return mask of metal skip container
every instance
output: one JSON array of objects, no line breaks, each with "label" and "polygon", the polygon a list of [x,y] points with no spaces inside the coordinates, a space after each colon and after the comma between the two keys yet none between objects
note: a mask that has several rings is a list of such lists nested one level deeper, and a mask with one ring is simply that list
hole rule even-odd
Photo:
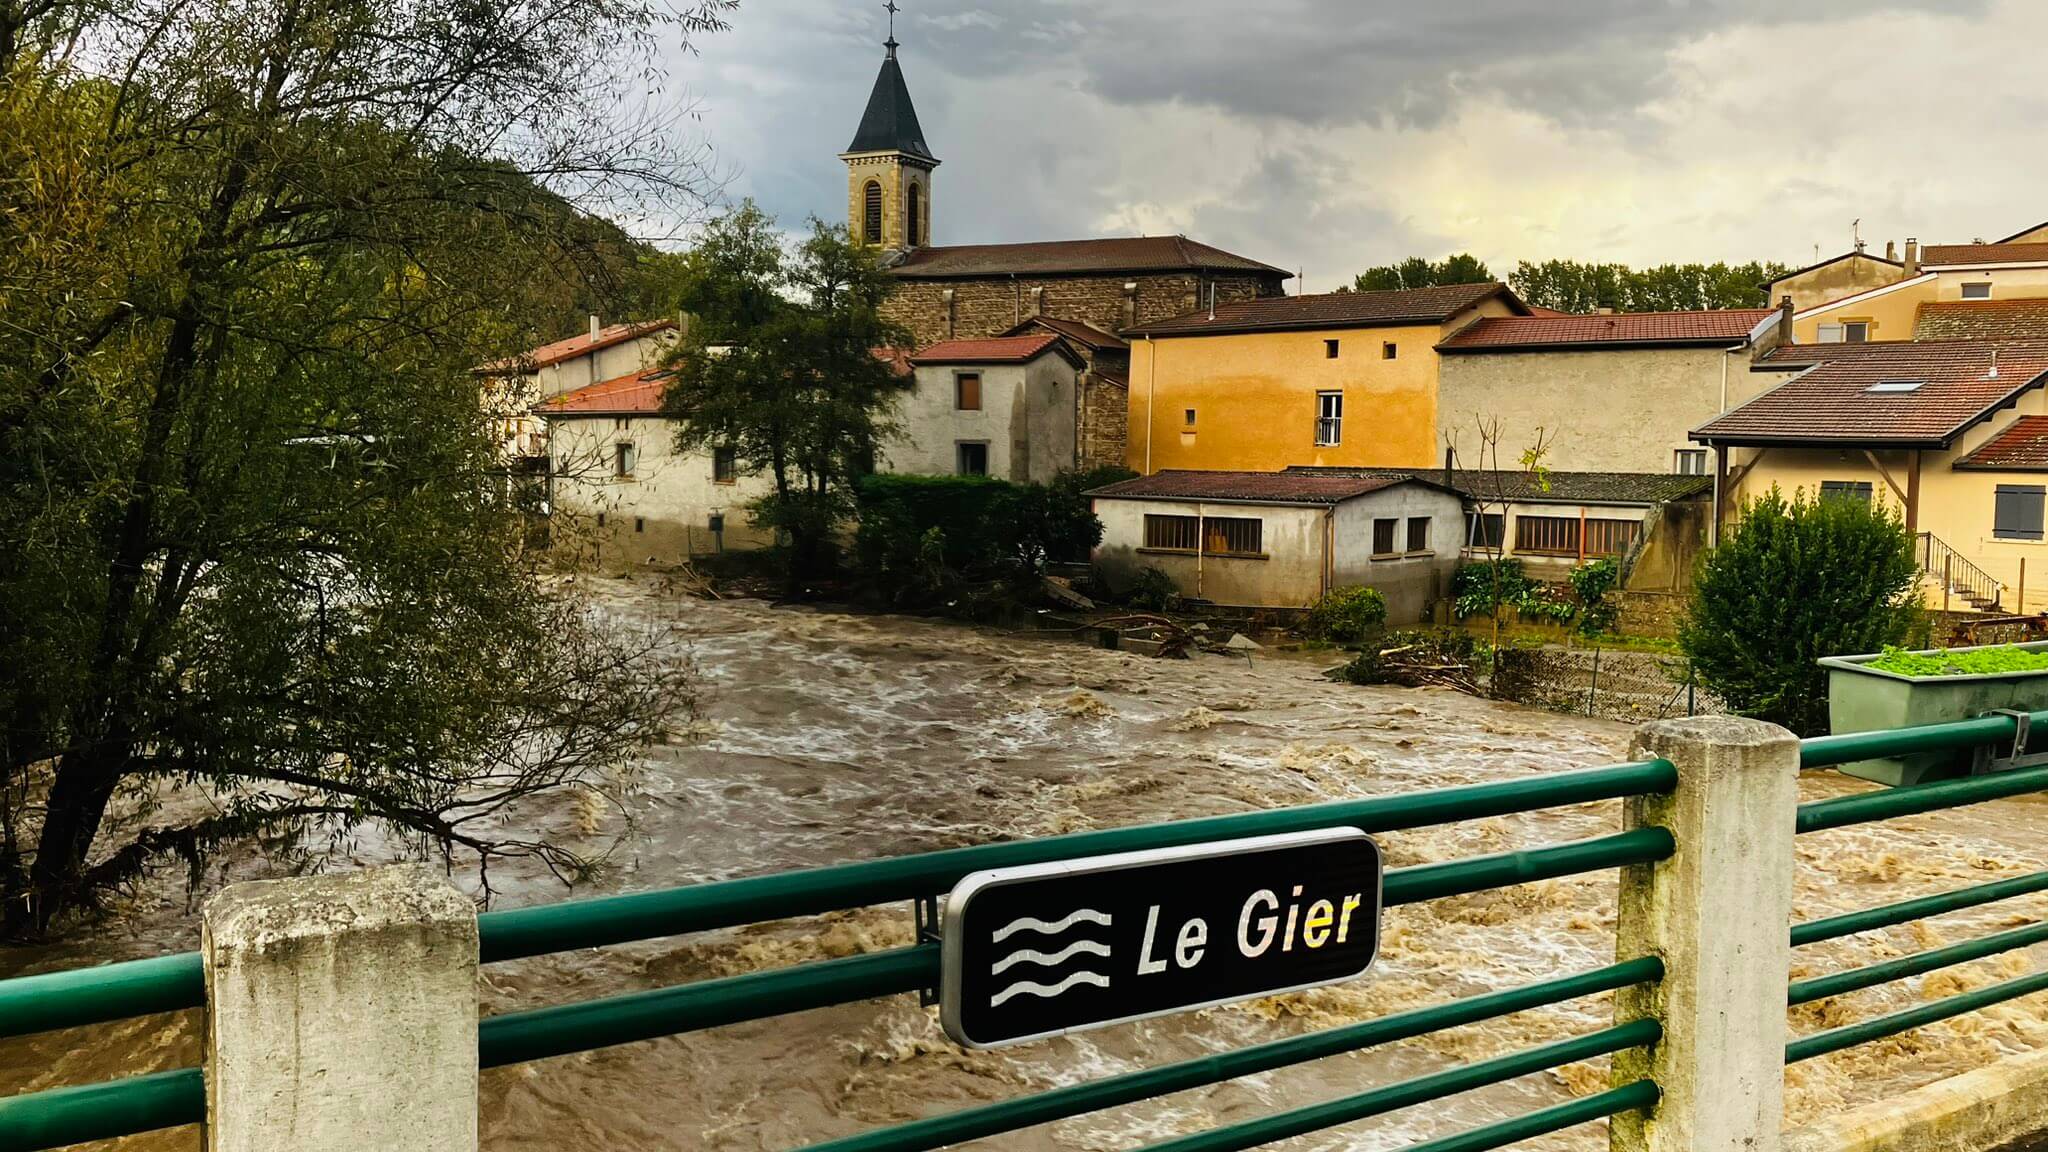
[{"label": "metal skip container", "polygon": [[[2004,710],[2027,712],[2048,710],[2048,669],[1988,674],[1967,674],[1915,677],[1868,667],[1881,653],[1825,657],[1818,661],[1828,672],[1830,733],[1841,734],[1958,721]],[[1841,764],[1841,772],[1892,786],[1915,784],[1923,780],[1969,773],[1976,754],[1968,749],[1934,751]],[[2011,646],[2030,651],[2048,650],[2048,640]],[[2006,644],[1944,650],[1966,652]],[[1940,655],[1943,650],[1920,650],[1925,655]]]}]

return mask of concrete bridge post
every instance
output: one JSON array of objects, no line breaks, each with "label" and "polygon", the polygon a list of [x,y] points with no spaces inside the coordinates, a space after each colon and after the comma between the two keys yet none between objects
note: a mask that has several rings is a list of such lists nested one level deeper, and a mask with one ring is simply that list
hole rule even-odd
[{"label": "concrete bridge post", "polygon": [[1616,1022],[1650,1017],[1663,1023],[1663,1041],[1647,1052],[1630,1050],[1613,1058],[1616,1084],[1648,1076],[1661,1086],[1662,1099],[1648,1115],[1619,1115],[1610,1123],[1611,1152],[1778,1152],[1783,1114],[1783,1078],[1799,747],[1795,735],[1778,726],[1753,720],[1716,716],[1657,721],[1637,729],[1632,757],[1662,757],[1677,766],[1678,786],[1672,794],[1627,800],[1624,823],[1629,828],[1661,826],[1673,833],[1677,851],[1666,861],[1623,869],[1618,906],[1617,956],[1661,956],[1667,972],[1661,983],[1616,993]]},{"label": "concrete bridge post", "polygon": [[478,1136],[478,935],[473,902],[428,866],[406,865],[315,878],[243,883],[227,887],[205,907],[202,941],[209,1007],[205,1038],[208,1152],[475,1152]]}]

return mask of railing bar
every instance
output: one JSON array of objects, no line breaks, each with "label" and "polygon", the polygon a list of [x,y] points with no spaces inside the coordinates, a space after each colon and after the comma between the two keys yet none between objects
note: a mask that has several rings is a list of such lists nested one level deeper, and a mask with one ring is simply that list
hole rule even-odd
[{"label": "railing bar", "polygon": [[2048,940],[2048,924],[2037,923],[1984,937],[1845,971],[1793,982],[1788,986],[1788,1004],[1795,1006],[1919,975],[2035,944]]},{"label": "railing bar", "polygon": [[1646,957],[1543,983],[1474,996],[1354,1024],[1042,1092],[808,1146],[803,1152],[921,1152],[1341,1054],[1661,979],[1662,960]]},{"label": "railing bar", "polygon": [[200,955],[194,952],[45,973],[0,981],[0,1039],[57,1029],[204,1006],[205,984]]},{"label": "railing bar", "polygon": [[[1653,1020],[1638,1020],[1590,1034],[1372,1089],[1361,1093],[1208,1130],[1143,1147],[1142,1152],[1233,1152],[1349,1123],[1625,1049],[1654,1044],[1661,1036],[1661,1027]],[[1569,1122],[1577,1123],[1611,1114],[1605,1110]],[[1460,1134],[1470,1139],[1486,1129]],[[1494,1147],[1499,1145],[1479,1144],[1473,1147]],[[1534,1131],[1513,1138],[1525,1139]],[[1532,1113],[1525,1121],[1544,1113]]]},{"label": "railing bar", "polygon": [[[481,1023],[482,1066],[493,1067],[932,987],[938,983],[938,946],[923,945],[494,1016]],[[1384,893],[1388,906],[1469,893],[1664,858],[1672,852],[1672,839],[1665,829],[1649,828],[1548,847],[1393,870],[1385,876]]]},{"label": "railing bar", "polygon": [[0,1099],[0,1147],[15,1152],[32,1152],[203,1122],[205,1111],[205,1084],[201,1068],[184,1068],[108,1082],[58,1088]]},{"label": "railing bar", "polygon": [[1484,1152],[1632,1110],[1647,1109],[1656,1105],[1661,1094],[1655,1082],[1645,1079],[1617,1088],[1466,1132],[1408,1146],[1403,1152]]},{"label": "railing bar", "polygon": [[1805,833],[1985,802],[2048,789],[2048,765],[2044,765],[1837,797],[1798,805],[1795,830]]},{"label": "railing bar", "polygon": [[[1866,759],[1971,747],[2011,740],[2015,732],[2013,719],[2004,715],[1894,729],[1885,729],[1809,738],[1801,742],[1800,766],[1807,769],[1825,767]],[[2048,712],[2031,713],[2031,723],[2048,723]]]},{"label": "railing bar", "polygon": [[1852,912],[1794,925],[1791,934],[1792,946],[1797,947],[1979,906],[2022,895],[2048,890],[2048,869],[2023,876]]},{"label": "railing bar", "polygon": [[1787,1044],[1786,1063],[1795,1063],[1900,1033],[2048,989],[2048,972],[2040,972],[1977,989],[1905,1010],[1799,1038]]},{"label": "railing bar", "polygon": [[1676,770],[1666,761],[1652,761],[1488,784],[999,843],[678,888],[487,913],[480,917],[482,960],[491,962],[914,899],[945,891],[966,874],[985,869],[1334,826],[1356,826],[1370,834],[1669,790],[1676,785]]}]

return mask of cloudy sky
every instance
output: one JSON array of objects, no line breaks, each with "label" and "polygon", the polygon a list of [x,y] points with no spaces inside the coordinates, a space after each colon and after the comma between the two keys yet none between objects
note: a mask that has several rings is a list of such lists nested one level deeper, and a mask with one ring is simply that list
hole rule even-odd
[{"label": "cloudy sky", "polygon": [[[899,55],[929,144],[944,163],[934,177],[933,238],[943,244],[1179,232],[1281,266],[1304,269],[1309,290],[1328,290],[1368,265],[1469,249],[1503,275],[1520,259],[1804,261],[1848,247],[1853,219],[1878,252],[1886,239],[1954,242],[2002,236],[2048,217],[2048,94],[2030,60],[2048,36],[2048,2],[2023,0],[902,0]],[[752,196],[786,225],[845,215],[844,170],[835,155],[851,138],[880,60],[885,13],[865,0],[742,0],[731,31],[701,40],[697,57],[674,60],[670,80],[697,100],[701,126],[730,174],[729,196]]]}]

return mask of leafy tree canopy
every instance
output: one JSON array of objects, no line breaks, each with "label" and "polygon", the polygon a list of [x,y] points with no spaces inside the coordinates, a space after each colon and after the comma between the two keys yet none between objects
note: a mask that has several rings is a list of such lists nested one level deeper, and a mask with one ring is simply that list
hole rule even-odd
[{"label": "leafy tree canopy", "polygon": [[1338,291],[1377,291],[1413,289],[1443,285],[1490,282],[1496,279],[1484,263],[1467,253],[1459,253],[1440,261],[1431,261],[1423,257],[1411,257],[1398,263],[1371,268],[1357,275],[1351,285]]},{"label": "leafy tree canopy", "polygon": [[1577,313],[1590,313],[1603,306],[1622,312],[1675,311],[1756,307],[1768,306],[1768,283],[1790,269],[1776,262],[1664,264],[1637,270],[1623,264],[1552,260],[1536,263],[1521,261],[1507,281],[1526,304]]},{"label": "leafy tree canopy", "polygon": [[505,836],[507,811],[552,787],[597,788],[685,697],[681,673],[648,655],[656,639],[617,632],[543,589],[480,413],[476,365],[526,343],[603,290],[593,270],[632,256],[620,234],[578,209],[687,211],[700,200],[702,169],[661,130],[618,111],[644,77],[589,62],[652,60],[659,39],[719,28],[727,1],[525,0],[450,6],[387,0],[0,1],[0,497],[0,935],[36,935],[164,857],[198,867],[211,848],[257,835],[273,846],[375,822],[428,849],[483,861],[524,854],[568,874],[590,863],[579,849]]},{"label": "leafy tree canopy", "polygon": [[846,230],[813,219],[809,236],[786,249],[772,219],[751,202],[710,224],[682,268],[681,309],[693,318],[689,333],[676,349],[664,407],[680,421],[679,449],[730,448],[739,466],[771,476],[774,490],[752,508],[756,524],[775,529],[788,539],[792,588],[828,567],[834,531],[853,513],[854,481],[871,470],[885,439],[895,431],[895,402],[912,383],[889,350],[908,345],[909,335],[882,317],[880,308],[894,284],[867,249],[853,242]]}]

